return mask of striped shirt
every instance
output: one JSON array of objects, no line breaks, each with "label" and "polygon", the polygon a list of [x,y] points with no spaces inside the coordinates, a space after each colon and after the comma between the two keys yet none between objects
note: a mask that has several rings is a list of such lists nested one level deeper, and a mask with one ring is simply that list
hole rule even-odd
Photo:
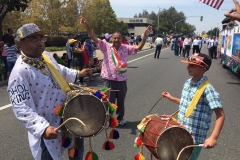
[{"label": "striped shirt", "polygon": [[188,118],[185,117],[185,113],[193,98],[197,90],[203,81],[207,80],[207,77],[203,77],[201,80],[194,84],[191,84],[191,79],[188,79],[185,83],[183,87],[179,108],[178,121],[184,125],[185,129],[189,131],[189,132],[193,137],[195,144],[200,144],[204,143],[205,140],[211,123],[211,117],[214,109],[218,108],[222,108],[221,100],[219,95],[213,87],[212,85],[207,86],[197,104],[192,115]]},{"label": "striped shirt", "polygon": [[8,47],[5,43],[4,48],[5,52],[6,50],[7,60],[7,61],[11,62],[15,62],[17,60],[18,48],[15,44],[10,47]]}]

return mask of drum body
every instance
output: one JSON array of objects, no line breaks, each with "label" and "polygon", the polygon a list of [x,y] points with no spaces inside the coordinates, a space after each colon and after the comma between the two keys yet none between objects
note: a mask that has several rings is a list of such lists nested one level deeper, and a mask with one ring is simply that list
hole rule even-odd
[{"label": "drum body", "polygon": [[[185,147],[189,145],[193,145],[193,139],[189,132],[187,131],[171,118],[170,119],[165,116],[151,115],[145,118],[148,122],[145,129],[144,134],[143,132],[141,136],[143,144],[154,156],[156,158],[162,160],[176,160],[177,157],[180,151]],[[187,148],[189,149],[185,149],[181,155],[180,160],[188,160],[193,152],[193,148]]]},{"label": "drum body", "polygon": [[107,111],[107,104],[103,102],[98,98],[90,93],[86,92],[82,93],[80,93],[75,96],[69,100],[64,110],[63,115],[63,121],[73,117],[80,119],[86,126],[81,125],[78,121],[68,121],[65,125],[69,132],[78,137],[89,137],[94,136],[101,132],[104,128],[106,124],[108,116]]}]

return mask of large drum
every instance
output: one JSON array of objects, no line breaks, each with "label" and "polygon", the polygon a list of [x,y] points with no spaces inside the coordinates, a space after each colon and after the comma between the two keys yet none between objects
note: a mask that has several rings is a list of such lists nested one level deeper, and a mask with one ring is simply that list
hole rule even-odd
[{"label": "large drum", "polygon": [[[193,139],[189,132],[184,129],[177,121],[173,119],[169,116],[153,115],[149,115],[151,116],[147,116],[144,120],[147,124],[144,132],[140,135],[142,139],[143,144],[152,154],[155,158],[162,160],[176,160],[177,157],[180,151],[185,147],[189,145],[193,145]],[[181,155],[180,160],[188,160],[193,152],[193,148],[188,148],[183,151]]]},{"label": "large drum", "polygon": [[89,92],[83,91],[74,95],[67,103],[63,113],[63,121],[73,117],[80,119],[86,126],[81,125],[78,121],[68,121],[65,125],[69,132],[78,137],[89,137],[94,136],[101,132],[104,128],[108,119],[108,112],[107,103],[102,102],[102,101],[91,93]]}]

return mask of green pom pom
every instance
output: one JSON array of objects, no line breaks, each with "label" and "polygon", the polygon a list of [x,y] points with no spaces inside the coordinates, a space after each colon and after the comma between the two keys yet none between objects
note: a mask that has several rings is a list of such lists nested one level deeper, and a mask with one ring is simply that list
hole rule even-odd
[{"label": "green pom pom", "polygon": [[92,154],[93,160],[99,160],[99,159],[98,155],[94,152],[92,152]]},{"label": "green pom pom", "polygon": [[115,108],[109,103],[108,105],[109,109],[109,114],[113,114],[115,112]]},{"label": "green pom pom", "polygon": [[134,148],[138,148],[137,144],[135,142],[134,144]]},{"label": "green pom pom", "polygon": [[140,131],[143,132],[145,131],[146,126],[142,127]]}]

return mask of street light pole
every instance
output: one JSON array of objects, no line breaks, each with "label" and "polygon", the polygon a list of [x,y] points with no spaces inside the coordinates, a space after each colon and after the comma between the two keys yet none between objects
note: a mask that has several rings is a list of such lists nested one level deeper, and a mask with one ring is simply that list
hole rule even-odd
[{"label": "street light pole", "polygon": [[162,9],[158,6],[159,9],[158,14],[158,26],[157,31],[157,35],[158,37],[159,27],[159,19],[160,9]]},{"label": "street light pole", "polygon": [[217,24],[216,37],[217,39],[218,27],[218,23],[217,22],[213,22]]}]

